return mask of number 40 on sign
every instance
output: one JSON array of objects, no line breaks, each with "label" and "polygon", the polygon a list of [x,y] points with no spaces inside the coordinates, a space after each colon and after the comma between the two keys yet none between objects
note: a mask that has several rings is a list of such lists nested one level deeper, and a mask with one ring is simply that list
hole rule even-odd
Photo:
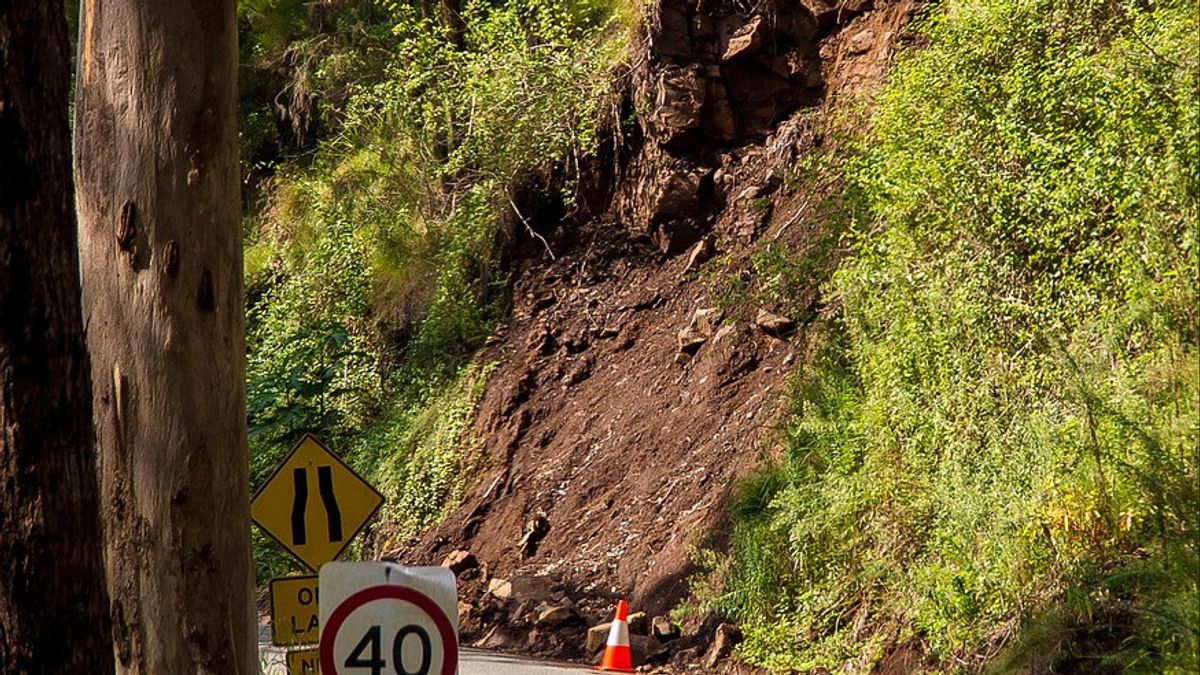
[{"label": "number 40 on sign", "polygon": [[457,608],[455,578],[451,571],[438,567],[404,567],[389,563],[331,563],[322,567],[320,578],[322,592],[321,615],[321,636],[319,650],[321,672],[327,675],[455,675],[458,665]]}]

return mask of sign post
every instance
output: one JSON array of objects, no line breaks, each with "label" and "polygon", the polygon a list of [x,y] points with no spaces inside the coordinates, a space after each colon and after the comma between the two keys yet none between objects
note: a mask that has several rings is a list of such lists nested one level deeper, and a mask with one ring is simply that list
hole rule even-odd
[{"label": "sign post", "polygon": [[319,656],[321,673],[325,675],[456,675],[458,668],[457,604],[456,581],[453,573],[441,567],[405,567],[390,563],[331,563],[322,567],[320,577],[322,592]]}]

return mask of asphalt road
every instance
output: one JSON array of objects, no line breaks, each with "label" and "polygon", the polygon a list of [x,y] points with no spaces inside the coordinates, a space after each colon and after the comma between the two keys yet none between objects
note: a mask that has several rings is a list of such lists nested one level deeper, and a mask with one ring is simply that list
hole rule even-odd
[{"label": "asphalt road", "polygon": [[[459,675],[582,675],[593,672],[586,669],[568,664],[535,661],[525,658],[472,649],[463,649],[460,653],[460,662]],[[260,643],[260,661],[263,665],[263,675],[288,675],[282,651],[268,643]]]},{"label": "asphalt road", "polygon": [[576,666],[553,663],[532,661],[495,653],[475,650],[463,650],[460,660],[460,675],[580,675],[591,672]]}]

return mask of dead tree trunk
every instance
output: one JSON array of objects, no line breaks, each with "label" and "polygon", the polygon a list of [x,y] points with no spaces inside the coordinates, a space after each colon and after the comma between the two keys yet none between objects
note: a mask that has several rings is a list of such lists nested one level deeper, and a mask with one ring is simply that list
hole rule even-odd
[{"label": "dead tree trunk", "polygon": [[113,673],[113,665],[102,559],[91,414],[92,398],[81,314],[68,122],[69,51],[62,5],[34,0],[0,2],[0,672],[8,674]]},{"label": "dead tree trunk", "polygon": [[85,318],[91,355],[107,567],[118,672],[158,675],[168,673],[250,674],[257,666],[249,535],[244,373],[245,350],[236,114],[236,30],[234,0],[84,0],[76,88],[76,169]]}]

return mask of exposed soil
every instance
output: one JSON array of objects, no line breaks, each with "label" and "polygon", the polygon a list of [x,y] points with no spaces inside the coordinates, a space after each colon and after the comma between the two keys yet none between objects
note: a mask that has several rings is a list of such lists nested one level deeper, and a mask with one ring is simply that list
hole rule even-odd
[{"label": "exposed soil", "polygon": [[[464,642],[482,640],[486,646],[584,658],[583,626],[608,620],[615,598],[628,598],[632,609],[654,615],[670,611],[686,596],[693,567],[689,551],[700,542],[721,542],[727,503],[740,480],[779,446],[788,376],[805,354],[804,316],[794,328],[765,330],[754,323],[758,310],[783,311],[753,302],[730,305],[693,324],[697,310],[718,309],[713,270],[732,269],[772,241],[799,252],[817,246],[825,233],[811,192],[818,182],[789,174],[799,156],[826,142],[822,114],[880,81],[904,25],[918,7],[912,0],[875,6],[868,0],[827,6],[814,1],[787,9],[807,22],[756,62],[767,66],[798,53],[816,68],[780,85],[767,108],[755,107],[748,93],[691,106],[695,124],[673,118],[674,131],[647,121],[623,153],[607,216],[570,224],[541,224],[554,259],[539,242],[530,242],[516,266],[511,317],[496,333],[480,358],[499,362],[479,406],[472,431],[482,443],[482,468],[461,505],[440,524],[404,550],[380,552],[409,562],[438,563],[451,551],[467,548],[482,564],[462,579]],[[764,76],[743,60],[728,68],[720,59],[758,14],[665,1],[657,11],[733,25],[702,54],[697,45],[660,54],[649,38],[634,88],[648,89],[691,61],[722,72],[727,83]],[[553,631],[532,630],[522,617],[529,611],[485,598],[490,578],[550,576],[557,594],[577,602],[585,617],[576,625]],[[820,312],[820,269],[794,305]],[[674,89],[658,93],[656,112],[679,109]],[[715,134],[728,104],[739,123]],[[691,633],[713,630],[711,624],[690,626]]]}]

